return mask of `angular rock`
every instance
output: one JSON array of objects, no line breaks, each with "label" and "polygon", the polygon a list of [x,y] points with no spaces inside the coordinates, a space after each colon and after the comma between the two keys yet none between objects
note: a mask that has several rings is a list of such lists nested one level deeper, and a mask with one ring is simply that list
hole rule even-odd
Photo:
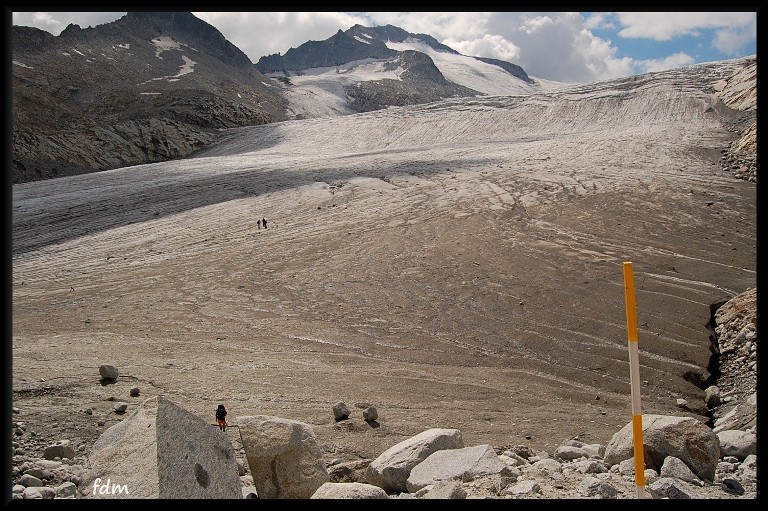
[{"label": "angular rock", "polygon": [[241,486],[234,450],[227,436],[211,426],[208,422],[162,397],[146,399],[128,418],[106,430],[93,445],[89,458],[90,467],[78,485],[79,498],[139,499],[242,499]]},{"label": "angular rock", "polygon": [[578,488],[579,493],[584,496],[589,498],[612,499],[617,498],[618,492],[615,488],[606,482],[594,477],[589,476],[583,479]]},{"label": "angular rock", "polygon": [[460,483],[455,481],[443,481],[436,484],[420,498],[427,499],[467,499],[467,493]]},{"label": "angular rock", "polygon": [[726,430],[716,433],[720,443],[721,454],[724,456],[728,455],[737,457],[740,460],[744,460],[748,455],[757,454],[757,440],[755,434],[739,430]]},{"label": "angular rock", "polygon": [[679,499],[697,499],[701,497],[697,493],[692,491],[685,483],[676,479],[668,477],[662,477],[647,486],[647,490],[656,498]]},{"label": "angular rock", "polygon": [[350,411],[347,405],[343,402],[337,402],[333,407],[334,420],[339,421],[348,419],[349,415],[350,415]]},{"label": "angular rock", "polygon": [[99,372],[102,380],[116,380],[119,375],[119,371],[115,366],[107,364],[99,366]]},{"label": "angular rock", "polygon": [[492,447],[488,443],[476,446],[457,449],[446,449],[436,451],[412,469],[406,483],[408,491],[413,493],[426,486],[445,481],[471,481],[480,476],[501,473],[510,469],[500,460]]},{"label": "angular rock", "polygon": [[309,499],[325,483],[329,482],[330,478],[322,460],[322,454],[313,431],[309,425],[298,421],[271,416],[257,415],[237,418],[241,439],[252,476],[254,485],[261,499]]},{"label": "angular rock", "polygon": [[43,458],[47,460],[52,460],[56,458],[75,458],[75,452],[73,448],[67,443],[60,443],[46,447],[43,453]]},{"label": "angular rock", "polygon": [[[685,417],[644,414],[642,417],[643,429],[644,461],[646,467],[660,472],[664,459],[668,456],[675,456],[681,460],[701,479],[712,483],[720,453],[720,445],[716,434],[702,422],[694,418]],[[604,463],[609,467],[634,456],[633,425],[631,422],[614,434],[606,448]]]},{"label": "angular rock", "polygon": [[383,489],[389,494],[398,492],[407,491],[407,480],[413,468],[435,452],[444,449],[455,449],[464,447],[462,434],[458,429],[431,428],[391,447],[378,456],[368,467],[366,473],[367,482]]},{"label": "angular rock", "polygon": [[367,422],[369,422],[374,421],[378,419],[378,413],[376,408],[372,406],[370,406],[363,410],[363,419]]},{"label": "angular rock", "polygon": [[660,477],[671,477],[682,480],[687,482],[696,483],[700,482],[700,480],[683,461],[673,456],[668,456],[664,461],[660,471]]}]

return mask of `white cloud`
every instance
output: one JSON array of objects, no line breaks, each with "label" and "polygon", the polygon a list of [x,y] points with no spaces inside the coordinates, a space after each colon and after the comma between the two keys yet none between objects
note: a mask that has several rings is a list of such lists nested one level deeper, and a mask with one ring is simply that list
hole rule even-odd
[{"label": "white cloud", "polygon": [[699,35],[701,30],[706,29],[733,27],[752,27],[756,34],[756,13],[752,12],[626,12],[615,14],[623,27],[618,33],[620,37],[631,38],[645,38],[660,41],[668,41],[675,37],[687,35]]},{"label": "white cloud", "polygon": [[631,58],[617,58],[617,50],[609,41],[594,36],[586,26],[584,17],[578,13],[499,13],[490,20],[488,28],[489,33],[502,33],[520,49],[519,58],[515,63],[522,66],[530,76],[565,82],[585,82],[631,75],[633,70]]},{"label": "white cloud", "polygon": [[464,55],[494,58],[511,62],[518,61],[520,54],[520,48],[500,35],[494,35],[486,34],[482,38],[469,41],[448,39],[444,40],[443,43]]},{"label": "white cloud", "polygon": [[533,35],[547,30],[555,25],[553,19],[548,16],[537,16],[523,21],[521,31],[529,35]]},{"label": "white cloud", "polygon": [[684,52],[679,52],[662,59],[650,59],[639,61],[637,64],[640,73],[662,71],[687,66],[695,63],[695,59]]},{"label": "white cloud", "polygon": [[391,24],[412,33],[422,33],[430,35],[439,41],[450,38],[456,40],[468,40],[479,39],[486,35],[487,21],[494,13],[476,12],[362,12],[372,25],[384,25]]},{"label": "white cloud", "polygon": [[616,24],[614,23],[612,13],[591,13],[585,20],[585,28],[590,30],[595,29],[600,29],[613,30],[616,28]]},{"label": "white cloud", "polygon": [[32,15],[32,20],[35,25],[39,25],[46,26],[56,29],[61,25],[61,22],[55,19],[47,12],[33,12]]},{"label": "white cloud", "polygon": [[339,29],[346,30],[357,23],[365,25],[365,18],[340,12],[193,12],[195,16],[214,26],[232,43],[246,53],[255,64],[260,57],[277,53],[284,54],[291,48],[295,48],[310,40],[317,41],[324,40],[334,35]]},{"label": "white cloud", "polygon": [[752,24],[737,27],[729,28],[716,31],[715,37],[712,43],[712,46],[726,55],[733,56],[738,56],[743,48],[748,44],[755,40],[757,31],[756,22],[754,18]]},{"label": "white cloud", "polygon": [[50,32],[54,35],[59,35],[68,25],[73,23],[78,25],[82,28],[87,28],[114,21],[124,15],[124,12],[12,12],[12,24],[17,25],[37,27]]}]

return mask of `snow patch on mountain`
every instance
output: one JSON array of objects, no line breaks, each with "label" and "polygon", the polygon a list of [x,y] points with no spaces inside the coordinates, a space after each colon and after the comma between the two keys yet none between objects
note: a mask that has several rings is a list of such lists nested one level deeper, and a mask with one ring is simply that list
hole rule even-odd
[{"label": "snow patch on mountain", "polygon": [[404,68],[387,69],[384,61],[376,59],[364,59],[337,66],[306,69],[301,74],[288,72],[288,83],[278,78],[286,76],[282,73],[271,73],[267,76],[278,79],[277,82],[282,84],[283,92],[289,103],[288,111],[291,118],[320,118],[351,114],[356,112],[349,106],[349,99],[343,88],[356,82],[387,79],[399,80]]},{"label": "snow patch on mountain", "polygon": [[413,38],[408,38],[401,42],[387,41],[387,47],[397,51],[414,50],[427,54],[447,80],[474,90],[486,95],[515,95],[559,88],[565,84],[534,79],[536,83],[530,84],[523,81],[497,66],[483,62],[472,57],[436,50],[421,40]]}]

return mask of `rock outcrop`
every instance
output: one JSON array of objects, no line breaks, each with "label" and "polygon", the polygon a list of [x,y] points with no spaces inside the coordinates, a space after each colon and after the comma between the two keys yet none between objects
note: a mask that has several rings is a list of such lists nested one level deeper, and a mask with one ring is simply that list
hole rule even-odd
[{"label": "rock outcrop", "polygon": [[241,438],[252,476],[254,485],[260,498],[273,499],[302,499],[311,497],[323,484],[329,482],[330,477],[322,461],[322,453],[317,443],[311,427],[302,422],[270,416],[245,416],[237,418]]},{"label": "rock outcrop", "polygon": [[218,30],[187,12],[130,12],[117,21],[84,29],[72,24],[57,37],[32,27],[12,26],[12,114],[13,132],[11,146],[13,182],[20,183],[186,157],[218,140],[221,135],[219,129],[264,124],[285,119],[285,101],[271,81],[257,70],[243,52],[226,40]]},{"label": "rock outcrop", "polygon": [[85,498],[180,499],[231,499],[242,498],[242,487],[233,448],[227,437],[203,420],[164,398],[147,399],[126,419],[105,431],[93,446],[89,456],[89,466],[80,482],[80,496]]}]

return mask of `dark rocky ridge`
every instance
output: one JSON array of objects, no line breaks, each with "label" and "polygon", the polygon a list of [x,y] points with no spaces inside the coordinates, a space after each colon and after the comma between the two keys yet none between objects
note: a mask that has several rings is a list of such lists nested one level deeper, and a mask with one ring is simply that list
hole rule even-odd
[{"label": "dark rocky ridge", "polygon": [[358,35],[364,37],[363,34],[367,34],[379,39],[382,42],[390,41],[395,42],[402,42],[409,38],[419,39],[436,50],[456,54],[460,53],[449,47],[439,42],[433,37],[427,34],[421,33],[410,33],[398,27],[389,24],[384,26],[370,27],[364,27],[360,25],[355,25],[347,31],[353,35]]},{"label": "dark rocky ridge", "polygon": [[[12,26],[13,64],[13,138],[12,142],[13,182],[18,183],[185,157],[217,140],[219,129],[262,124],[284,120],[285,101],[270,85],[271,81],[256,69],[245,54],[226,40],[218,30],[189,13],[129,13],[115,22],[84,29],[72,24],[56,37],[38,29]],[[152,43],[160,38],[176,42],[162,49]]]},{"label": "dark rocky ridge", "polygon": [[406,70],[400,75],[401,80],[387,79],[360,82],[344,89],[352,99],[351,105],[356,111],[361,112],[376,110],[390,106],[400,106],[427,103],[450,97],[465,97],[478,95],[477,91],[468,88],[448,81],[434,64],[431,58],[425,54],[417,51],[406,50],[388,64],[394,68],[401,66]]},{"label": "dark rocky ridge", "polygon": [[260,58],[255,66],[264,74],[276,72],[300,72],[307,69],[341,65],[349,62],[371,58],[382,59],[396,57],[398,52],[387,47],[386,41],[402,42],[409,38],[420,39],[436,50],[457,54],[455,50],[439,42],[427,34],[412,34],[400,28],[391,25],[372,27],[364,27],[360,25],[355,25],[346,31],[339,30],[334,36],[322,41],[309,41],[296,48],[290,48],[284,55],[274,54]]},{"label": "dark rocky ridge", "polygon": [[257,62],[256,66],[262,73],[279,72],[298,72],[312,68],[337,66],[348,62],[370,58],[389,58],[395,56],[397,52],[388,48],[383,42],[372,39],[370,45],[357,41],[351,33],[339,30],[335,35],[323,41],[309,41],[296,48],[289,49],[284,56],[274,55],[264,57]]},{"label": "dark rocky ridge", "polygon": [[527,74],[522,67],[516,65],[508,62],[497,59],[481,57],[475,57],[477,60],[500,67],[514,76],[515,76],[528,83],[532,83],[534,82]]}]

